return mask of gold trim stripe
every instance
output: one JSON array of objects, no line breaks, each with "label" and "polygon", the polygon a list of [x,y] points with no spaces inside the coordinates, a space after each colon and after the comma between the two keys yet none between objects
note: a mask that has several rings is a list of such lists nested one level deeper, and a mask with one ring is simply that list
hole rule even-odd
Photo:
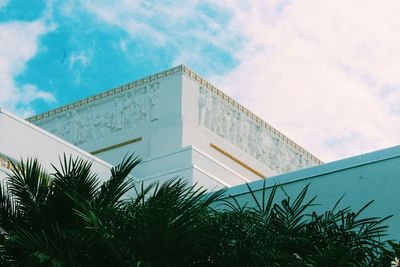
[{"label": "gold trim stripe", "polygon": [[128,145],[129,144],[135,143],[143,140],[143,137],[139,137],[137,138],[120,143],[110,146],[100,149],[94,151],[90,153],[90,154],[94,155],[111,150],[124,146]]},{"label": "gold trim stripe", "polygon": [[8,158],[10,157],[4,156],[1,154],[0,155],[0,167],[3,167],[7,169],[12,171],[13,169],[13,163],[16,167],[18,164],[19,163],[15,160]]},{"label": "gold trim stripe", "polygon": [[256,170],[248,165],[244,163],[243,162],[232,155],[225,151],[223,149],[212,143],[210,143],[210,146],[225,156],[229,158],[237,163],[248,170],[252,172],[261,178],[264,179],[266,178],[266,176]]},{"label": "gold trim stripe", "polygon": [[10,160],[4,157],[0,156],[0,167],[3,167],[9,170],[12,170],[12,164]]}]

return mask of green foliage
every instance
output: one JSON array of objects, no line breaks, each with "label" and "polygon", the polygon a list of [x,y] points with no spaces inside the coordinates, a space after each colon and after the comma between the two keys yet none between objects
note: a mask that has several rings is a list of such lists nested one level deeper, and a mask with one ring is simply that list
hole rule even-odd
[{"label": "green foliage", "polygon": [[[320,214],[313,211],[316,199],[308,196],[308,185],[294,197],[287,195],[279,185],[268,189],[264,183],[262,191],[255,191],[247,184],[252,205],[243,203],[238,197],[225,197],[225,190],[209,193],[197,185],[189,185],[182,179],[176,178],[160,184],[154,183],[147,186],[135,184],[131,181],[129,174],[140,162],[139,158],[133,155],[125,157],[121,164],[112,169],[110,178],[103,183],[91,170],[91,164],[83,160],[64,157],[60,159],[60,167],[54,167],[54,174],[48,175],[37,161],[30,159],[14,167],[12,175],[0,185],[0,266],[7,266],[305,266],[387,266],[400,251],[400,245],[391,241],[389,248],[380,240],[387,230],[383,223],[387,218],[366,218],[361,215],[371,202],[355,213],[349,208],[338,209],[340,201],[329,211]],[[284,192],[285,197],[277,197],[279,190]]]}]

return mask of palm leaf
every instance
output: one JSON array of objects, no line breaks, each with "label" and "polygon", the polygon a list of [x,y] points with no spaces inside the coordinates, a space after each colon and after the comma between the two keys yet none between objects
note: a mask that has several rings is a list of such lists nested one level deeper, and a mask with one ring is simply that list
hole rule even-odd
[{"label": "palm leaf", "polygon": [[73,194],[83,199],[91,200],[95,197],[98,187],[99,182],[96,174],[91,173],[91,168],[92,164],[89,162],[79,158],[68,157],[64,154],[62,158],[59,159],[60,163],[60,168],[53,166],[55,172],[53,175],[55,178],[55,186],[60,194],[66,191],[70,194]]},{"label": "palm leaf", "polygon": [[52,192],[51,181],[50,177],[44,170],[36,159],[29,159],[25,161],[21,160],[20,164],[16,165],[12,162],[12,174],[7,179],[7,185],[8,193],[11,197],[7,200],[15,203],[13,204],[18,211],[19,216],[21,216],[34,227],[38,226],[43,222],[43,218],[41,216],[41,212],[45,206]]},{"label": "palm leaf", "polygon": [[97,196],[95,201],[97,206],[103,208],[112,206],[116,204],[121,198],[124,195],[134,187],[132,180],[128,178],[129,175],[135,166],[137,166],[141,161],[141,159],[133,154],[129,155],[130,156],[125,156],[121,163],[115,167],[111,169],[111,178],[107,181],[103,183]]}]

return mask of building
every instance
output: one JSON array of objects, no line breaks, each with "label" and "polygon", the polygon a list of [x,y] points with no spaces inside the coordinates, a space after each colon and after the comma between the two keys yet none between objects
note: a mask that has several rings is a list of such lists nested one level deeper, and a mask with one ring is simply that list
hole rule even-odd
[{"label": "building", "polygon": [[234,195],[243,203],[254,204],[245,182],[259,195],[265,180],[268,189],[275,184],[285,185],[286,192],[295,194],[310,183],[310,196],[318,195],[317,202],[322,205],[315,209],[330,209],[344,193],[342,206],[350,206],[357,209],[372,199],[376,201],[367,211],[366,215],[377,216],[395,215],[387,222],[391,225],[389,238],[400,239],[400,234],[395,231],[400,228],[400,211],[396,205],[397,191],[400,186],[400,147],[395,147],[325,164],[311,154],[185,66],[182,65],[145,78],[30,118],[26,121],[0,110],[0,178],[5,176],[10,167],[9,161],[29,157],[37,157],[48,168],[64,153],[82,157],[93,162],[94,171],[107,178],[111,165],[118,164],[127,153],[136,152],[143,158],[143,163],[133,170],[134,181],[150,182],[180,176],[192,183],[197,183],[210,190],[229,187],[227,195]]},{"label": "building", "polygon": [[143,158],[143,162],[133,173],[141,181],[151,181],[155,179],[166,179],[176,176],[183,176],[191,182],[200,184],[211,190],[224,187],[228,187],[269,177],[282,173],[320,164],[318,159],[262,120],[184,65],[182,65],[145,78],[30,118],[28,121],[112,164],[118,164],[126,154],[135,151]]}]

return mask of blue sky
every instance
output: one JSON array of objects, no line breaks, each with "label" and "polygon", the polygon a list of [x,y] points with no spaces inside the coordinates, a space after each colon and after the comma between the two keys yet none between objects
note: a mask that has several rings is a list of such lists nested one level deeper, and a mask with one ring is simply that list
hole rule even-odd
[{"label": "blue sky", "polygon": [[186,64],[323,160],[328,161],[398,144],[400,143],[400,54],[397,49],[400,45],[400,2],[396,0],[365,0],[330,1],[326,0],[262,0],[236,1],[232,0],[140,1],[114,1],[0,0],[0,106],[23,117],[42,112],[145,76],[181,64]]}]

